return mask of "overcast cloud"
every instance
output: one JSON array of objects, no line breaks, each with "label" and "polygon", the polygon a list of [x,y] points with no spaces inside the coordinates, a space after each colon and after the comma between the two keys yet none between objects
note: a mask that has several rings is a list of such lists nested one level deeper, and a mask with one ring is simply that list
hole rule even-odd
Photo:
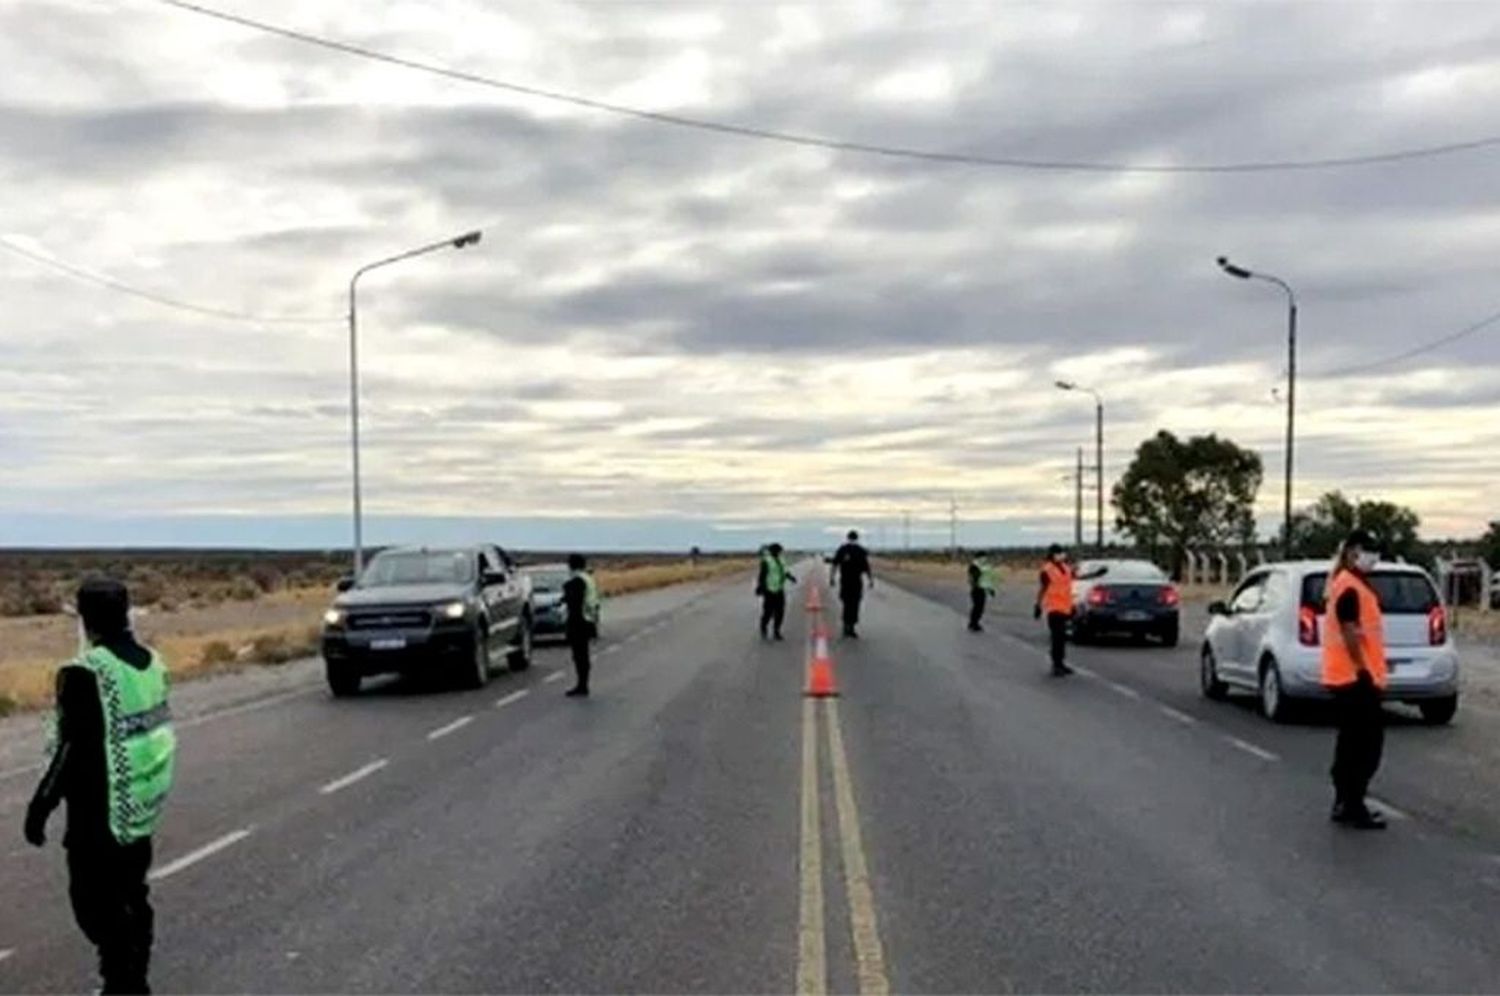
[{"label": "overcast cloud", "polygon": [[[278,520],[338,543],[348,490],[345,287],[359,264],[481,225],[483,243],[373,274],[360,291],[368,508],[405,540],[458,516],[504,521],[522,546],[527,516],[656,521],[641,542],[756,542],[761,525],[916,522],[942,536],[954,496],[971,543],[1070,536],[1074,449],[1093,445],[1091,400],[1051,388],[1060,376],[1096,386],[1108,400],[1107,476],[1155,429],[1221,433],[1262,452],[1261,531],[1280,522],[1286,312],[1275,287],[1229,280],[1213,264],[1219,253],[1289,279],[1302,299],[1297,496],[1304,504],[1329,488],[1413,504],[1431,535],[1471,535],[1500,514],[1500,324],[1412,360],[1349,378],[1324,374],[1399,352],[1500,311],[1500,148],[1356,169],[1226,175],[1043,173],[927,164],[767,143],[606,115],[432,77],[254,33],[147,1],[7,0],[0,4],[0,235],[18,245],[156,292],[222,309],[329,318],[314,325],[234,323],[161,308],[1,253],[0,542],[98,540],[98,520],[138,520],[119,542],[158,541],[171,522],[245,515],[245,542],[275,542]],[[1500,135],[1500,8],[1493,3],[1020,5],[890,2],[288,3],[223,0],[224,9],[463,70],[650,109],[841,139],[998,156],[1167,164],[1344,156]]]}]

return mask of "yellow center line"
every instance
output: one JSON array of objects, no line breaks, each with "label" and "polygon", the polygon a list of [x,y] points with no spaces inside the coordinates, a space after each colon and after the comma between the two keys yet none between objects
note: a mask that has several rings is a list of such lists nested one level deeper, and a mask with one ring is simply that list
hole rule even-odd
[{"label": "yellow center line", "polygon": [[799,953],[797,977],[797,992],[806,996],[822,996],[827,990],[826,955],[818,767],[817,730],[815,700],[805,699],[803,705],[802,748],[801,819],[799,934]]},{"label": "yellow center line", "polygon": [[852,933],[860,992],[866,996],[883,996],[890,991],[876,913],[847,758],[842,737],[836,699],[825,699],[833,780]]}]

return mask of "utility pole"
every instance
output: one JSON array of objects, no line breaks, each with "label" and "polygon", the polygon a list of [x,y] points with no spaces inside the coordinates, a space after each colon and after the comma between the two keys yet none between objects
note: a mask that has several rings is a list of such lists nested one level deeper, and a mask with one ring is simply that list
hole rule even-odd
[{"label": "utility pole", "polygon": [[957,534],[957,507],[956,498],[950,498],[950,560],[956,560],[958,555]]},{"label": "utility pole", "polygon": [[1083,477],[1084,473],[1083,458],[1083,449],[1080,445],[1077,449],[1076,458],[1076,467],[1074,476],[1075,490],[1075,540],[1074,544],[1075,550],[1081,549],[1083,541]]},{"label": "utility pole", "polygon": [[910,512],[906,510],[903,514],[904,542],[906,552],[909,554],[911,549],[911,519]]}]

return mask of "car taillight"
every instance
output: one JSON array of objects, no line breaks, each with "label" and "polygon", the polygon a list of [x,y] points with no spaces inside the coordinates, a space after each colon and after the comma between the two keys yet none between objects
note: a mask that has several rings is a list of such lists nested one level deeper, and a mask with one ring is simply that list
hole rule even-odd
[{"label": "car taillight", "polygon": [[1436,605],[1429,611],[1428,622],[1429,644],[1435,646],[1440,646],[1447,642],[1447,634],[1446,613],[1441,605]]},{"label": "car taillight", "polygon": [[1101,586],[1092,588],[1089,592],[1087,598],[1087,603],[1092,606],[1099,606],[1107,604],[1112,601],[1113,596],[1110,590]]},{"label": "car taillight", "polygon": [[1180,592],[1174,587],[1169,585],[1161,589],[1159,595],[1160,603],[1166,606],[1173,607],[1180,605]]},{"label": "car taillight", "polygon": [[1298,620],[1298,642],[1305,646],[1319,646],[1319,631],[1317,613],[1313,607],[1304,605],[1300,608]]}]

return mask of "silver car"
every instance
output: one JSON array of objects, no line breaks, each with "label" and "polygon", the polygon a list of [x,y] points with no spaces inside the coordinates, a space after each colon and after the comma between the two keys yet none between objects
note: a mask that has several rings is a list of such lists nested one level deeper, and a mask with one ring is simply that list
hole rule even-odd
[{"label": "silver car", "polygon": [[[1238,585],[1228,603],[1214,602],[1208,607],[1211,617],[1200,653],[1200,679],[1203,695],[1220,700],[1232,689],[1257,693],[1262,714],[1274,721],[1283,721],[1297,700],[1319,700],[1331,697],[1320,681],[1324,595],[1330,564],[1322,560],[1266,564],[1250,572]],[[1382,608],[1389,678],[1385,699],[1416,705],[1429,724],[1449,723],[1456,711],[1459,692],[1459,660],[1437,589],[1429,575],[1419,567],[1400,563],[1381,563],[1369,576]]]}]

